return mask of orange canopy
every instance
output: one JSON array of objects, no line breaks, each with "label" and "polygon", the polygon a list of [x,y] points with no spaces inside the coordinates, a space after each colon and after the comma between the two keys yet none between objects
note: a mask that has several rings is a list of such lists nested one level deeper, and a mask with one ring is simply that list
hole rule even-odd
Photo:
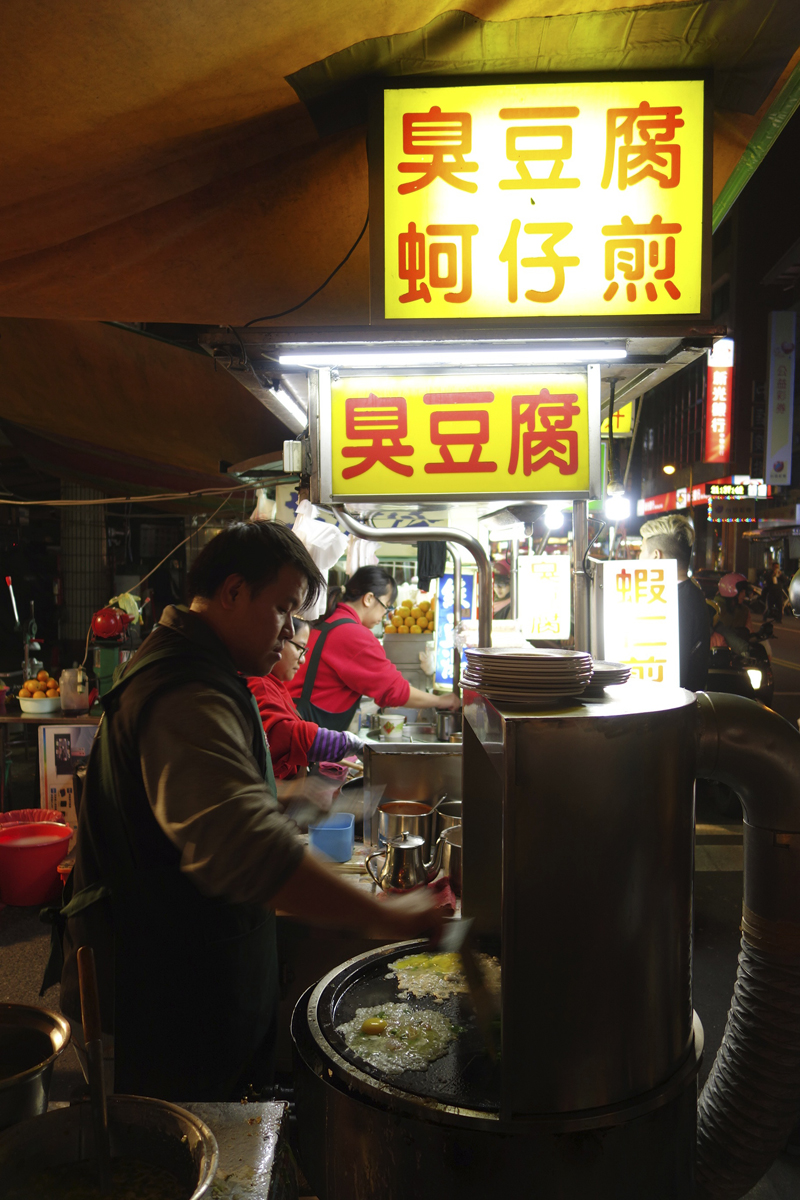
[{"label": "orange canopy", "polygon": [[[4,56],[0,134],[0,315],[37,318],[238,324],[291,306],[321,282],[354,241],[368,211],[363,91],[375,75],[713,68],[715,72],[715,194],[720,191],[793,64],[800,41],[800,6],[793,0],[465,0],[457,10],[438,0],[332,0],[310,5],[288,0],[194,0],[189,4],[165,4],[160,0],[74,0],[68,5],[29,0],[3,10]],[[368,304],[368,241],[366,237],[339,276],[289,322],[365,324]]]}]

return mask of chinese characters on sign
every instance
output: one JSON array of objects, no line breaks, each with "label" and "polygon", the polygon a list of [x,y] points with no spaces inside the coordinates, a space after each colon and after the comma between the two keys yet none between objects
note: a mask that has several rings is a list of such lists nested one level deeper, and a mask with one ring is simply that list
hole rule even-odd
[{"label": "chinese characters on sign", "polygon": [[768,410],[765,473],[768,484],[791,484],[795,369],[796,312],[791,311],[777,311],[769,314]]},{"label": "chinese characters on sign", "polygon": [[383,304],[372,316],[379,319],[464,318],[598,315],[617,317],[701,312],[704,125],[704,82],[696,80],[609,81],[502,83],[384,89],[382,118],[384,153],[379,203],[384,217]]},{"label": "chinese characters on sign", "polygon": [[569,555],[531,555],[520,559],[518,572],[519,592],[519,610],[523,636],[547,640],[567,640],[571,635],[571,606],[572,600],[570,560]]},{"label": "chinese characters on sign", "polygon": [[[452,575],[444,575],[438,581],[436,634],[436,659],[435,682],[452,688],[453,682],[454,654],[454,625],[453,621],[454,601],[454,581]],[[475,575],[464,573],[461,580],[461,610],[460,619],[467,620],[473,617]]]},{"label": "chinese characters on sign", "polygon": [[680,675],[678,618],[677,563],[673,560],[608,562],[604,564],[603,578],[604,614],[604,655],[607,660],[628,663],[632,668],[632,681],[678,687]]},{"label": "chinese characters on sign", "polygon": [[709,355],[708,362],[706,403],[705,462],[728,462],[731,458],[731,415],[734,342],[728,338],[717,341]]},{"label": "chinese characters on sign", "polygon": [[330,420],[331,494],[338,496],[479,495],[486,492],[498,495],[521,492],[578,496],[589,493],[591,480],[589,399],[586,373],[549,373],[494,376],[339,377],[331,383]]}]

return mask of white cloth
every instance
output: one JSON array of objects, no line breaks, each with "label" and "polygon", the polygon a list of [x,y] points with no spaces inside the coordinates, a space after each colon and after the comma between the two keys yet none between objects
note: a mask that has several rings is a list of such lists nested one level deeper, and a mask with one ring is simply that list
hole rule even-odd
[{"label": "white cloth", "polygon": [[[303,543],[325,579],[330,569],[341,557],[347,548],[348,538],[335,525],[317,519],[317,509],[308,500],[302,500],[297,507],[297,514],[293,527],[293,531]],[[303,610],[302,616],[306,619],[312,621],[325,612],[326,604],[326,595],[324,590],[316,603]]]},{"label": "white cloth", "polygon": [[351,534],[348,542],[346,562],[346,574],[349,579],[361,566],[378,565],[377,543],[358,538]]}]

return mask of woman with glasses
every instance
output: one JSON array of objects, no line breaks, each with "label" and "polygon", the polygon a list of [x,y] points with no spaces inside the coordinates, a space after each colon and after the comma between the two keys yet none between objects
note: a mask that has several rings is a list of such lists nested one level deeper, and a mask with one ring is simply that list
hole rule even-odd
[{"label": "woman with glasses", "polygon": [[287,688],[306,656],[310,630],[309,622],[294,618],[294,638],[285,641],[280,659],[268,676],[248,678],[248,685],[258,705],[265,732],[276,779],[289,779],[303,773],[308,764],[318,762],[335,762],[350,754],[361,754],[361,739],[351,734],[322,728],[316,723],[301,719]]},{"label": "woman with glasses", "polygon": [[381,708],[433,708],[456,709],[461,706],[459,697],[453,693],[435,696],[412,686],[389,660],[372,630],[392,612],[397,595],[397,586],[392,576],[381,566],[363,566],[355,572],[344,587],[333,591],[325,617],[310,634],[308,657],[288,686],[301,717],[329,730],[347,731],[363,696],[371,697]]}]

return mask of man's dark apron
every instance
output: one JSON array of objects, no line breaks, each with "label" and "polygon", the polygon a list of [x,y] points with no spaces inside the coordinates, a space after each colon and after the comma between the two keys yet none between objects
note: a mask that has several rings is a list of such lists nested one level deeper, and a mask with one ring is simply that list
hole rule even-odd
[{"label": "man's dark apron", "polygon": [[[153,856],[142,856],[142,843],[122,806],[109,738],[99,737],[90,759],[84,795],[94,788],[103,798],[102,843],[93,845],[95,863],[112,865],[98,881],[66,899],[60,918],[80,917],[89,931],[98,918],[110,922],[114,941],[115,1091],[174,1100],[224,1101],[238,1098],[251,1082],[258,1089],[270,1081],[274,1055],[278,986],[274,912],[259,904],[235,904],[202,895],[180,868],[179,855],[163,833],[167,860],[174,850],[174,861],[153,862]],[[274,795],[276,786],[256,702],[250,697],[262,746],[254,739],[254,751]],[[171,652],[147,653],[146,646],[125,674],[125,683],[161,658],[169,669]],[[79,835],[92,838],[89,822]],[[176,665],[180,683],[185,682],[179,661]]]},{"label": "man's dark apron", "polygon": [[348,729],[359,706],[361,697],[348,709],[340,713],[332,713],[320,708],[312,703],[311,699],[325,641],[329,633],[338,626],[349,623],[355,624],[352,618],[343,618],[323,625],[313,647],[301,694],[295,705],[298,712],[303,720],[313,722],[326,729],[342,732]]}]

